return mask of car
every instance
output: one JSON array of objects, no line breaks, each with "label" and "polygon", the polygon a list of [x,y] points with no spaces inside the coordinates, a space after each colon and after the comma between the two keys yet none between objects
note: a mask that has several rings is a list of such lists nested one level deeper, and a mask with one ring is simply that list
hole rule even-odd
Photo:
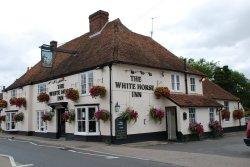
[{"label": "car", "polygon": [[245,144],[248,146],[250,146],[250,119],[247,123],[246,137],[244,140]]}]

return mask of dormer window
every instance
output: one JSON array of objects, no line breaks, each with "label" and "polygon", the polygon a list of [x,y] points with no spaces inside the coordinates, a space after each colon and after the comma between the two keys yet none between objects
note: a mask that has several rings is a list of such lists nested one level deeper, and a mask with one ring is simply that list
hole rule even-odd
[{"label": "dormer window", "polygon": [[175,91],[180,91],[180,76],[178,75],[171,75],[171,82],[172,90]]},{"label": "dormer window", "polygon": [[191,92],[195,92],[196,91],[196,87],[195,78],[190,78],[190,80]]}]

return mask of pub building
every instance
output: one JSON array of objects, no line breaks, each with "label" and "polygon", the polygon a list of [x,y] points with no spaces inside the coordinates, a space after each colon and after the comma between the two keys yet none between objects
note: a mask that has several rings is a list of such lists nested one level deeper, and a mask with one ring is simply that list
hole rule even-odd
[{"label": "pub building", "polygon": [[[1,126],[4,132],[55,138],[64,137],[68,140],[101,141],[116,143],[123,143],[136,141],[157,140],[172,140],[181,141],[188,140],[191,133],[189,123],[201,123],[206,134],[210,134],[209,121],[218,121],[223,127],[225,132],[238,130],[240,125],[239,121],[233,119],[233,110],[242,109],[239,99],[212,82],[202,73],[189,67],[184,60],[179,58],[148,36],[141,35],[133,32],[123,25],[119,19],[109,21],[109,13],[101,10],[89,15],[89,32],[58,47],[56,41],[51,41],[49,45],[41,45],[41,61],[28,70],[12,84],[4,90],[3,97],[7,104],[1,113],[1,118],[5,117],[1,122]],[[229,111],[229,116],[225,118],[221,117],[223,109]],[[241,125],[245,124],[242,118]]]}]

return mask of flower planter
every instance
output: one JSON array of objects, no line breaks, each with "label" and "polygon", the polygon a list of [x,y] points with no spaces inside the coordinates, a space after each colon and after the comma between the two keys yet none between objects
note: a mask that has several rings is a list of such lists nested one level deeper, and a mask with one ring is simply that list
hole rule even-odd
[{"label": "flower planter", "polygon": [[20,112],[22,113],[15,114],[14,117],[14,121],[16,122],[20,122],[24,120],[24,113]]},{"label": "flower planter", "polygon": [[166,98],[170,96],[170,89],[169,91],[168,87],[157,87],[154,91],[154,93],[157,99],[160,99],[162,97]]},{"label": "flower planter", "polygon": [[79,91],[75,89],[71,88],[69,90],[68,88],[65,92],[65,94],[66,98],[71,100],[75,102],[78,101],[79,97]]},{"label": "flower planter", "polygon": [[44,122],[51,121],[54,115],[54,112],[46,112],[42,117],[42,119]]},{"label": "flower planter", "polygon": [[224,109],[221,111],[222,120],[227,119],[231,118],[230,117],[230,112],[228,110]]},{"label": "flower planter", "polygon": [[73,112],[65,112],[66,113],[63,113],[62,117],[64,121],[65,119],[65,121],[70,123],[74,121],[75,121],[75,113]]},{"label": "flower planter", "polygon": [[89,92],[92,97],[94,98],[100,96],[98,97],[102,98],[106,96],[106,91],[105,87],[101,86],[93,86],[90,90]]},{"label": "flower planter", "polygon": [[197,122],[193,123],[190,123],[189,125],[189,129],[191,133],[191,137],[192,136],[195,138],[197,138],[198,135],[198,140],[200,140],[200,139],[204,133],[204,129],[201,123],[195,123]]},{"label": "flower planter", "polygon": [[136,112],[136,111],[129,108],[127,108],[126,111],[122,112],[120,116],[121,118],[125,120],[129,123],[132,121],[134,121],[134,123],[137,121],[138,117],[138,112]]},{"label": "flower planter", "polygon": [[223,129],[219,122],[218,121],[214,121],[209,123],[209,128],[211,129],[211,133],[210,134],[212,138],[215,138],[223,136]]},{"label": "flower planter", "polygon": [[161,122],[165,115],[165,112],[163,111],[159,108],[151,108],[149,112],[150,118],[156,122],[156,123],[158,122],[162,123]]},{"label": "flower planter", "polygon": [[48,102],[50,99],[49,95],[46,93],[41,93],[37,96],[37,100],[40,102]]},{"label": "flower planter", "polygon": [[4,100],[0,100],[0,108],[6,108],[7,106],[7,101]]},{"label": "flower planter", "polygon": [[106,110],[101,109],[101,110],[96,111],[95,113],[95,117],[98,121],[101,120],[105,122],[109,120],[110,116],[110,113]]}]

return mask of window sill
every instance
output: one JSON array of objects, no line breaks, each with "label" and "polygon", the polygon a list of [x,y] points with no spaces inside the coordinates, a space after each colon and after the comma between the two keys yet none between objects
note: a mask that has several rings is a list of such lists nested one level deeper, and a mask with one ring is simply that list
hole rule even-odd
[{"label": "window sill", "polygon": [[74,135],[87,136],[98,136],[101,134],[98,132],[93,133],[79,132],[75,132]]},{"label": "window sill", "polygon": [[5,130],[9,132],[14,132],[19,131],[17,129],[13,129],[11,130]]}]

